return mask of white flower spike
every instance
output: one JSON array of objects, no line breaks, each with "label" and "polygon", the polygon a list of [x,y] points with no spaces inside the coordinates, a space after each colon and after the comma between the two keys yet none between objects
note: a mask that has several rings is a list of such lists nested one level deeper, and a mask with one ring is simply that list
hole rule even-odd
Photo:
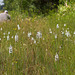
[{"label": "white flower spike", "polygon": [[66,26],[66,24],[63,25]]},{"label": "white flower spike", "polygon": [[37,32],[36,37],[38,38],[42,38],[42,34],[39,30],[39,32]]},{"label": "white flower spike", "polygon": [[52,33],[52,30],[50,29],[49,28],[49,33],[53,34]]},{"label": "white flower spike", "polygon": [[18,42],[18,36],[16,32],[15,38],[15,42]]},{"label": "white flower spike", "polygon": [[65,34],[68,38],[69,37],[71,36],[70,32],[66,30]]},{"label": "white flower spike", "polygon": [[55,39],[57,39],[57,34],[55,34]]},{"label": "white flower spike", "polygon": [[20,30],[20,27],[18,23],[17,28],[18,26],[18,30]]},{"label": "white flower spike", "polygon": [[31,32],[28,32],[28,35],[29,39],[32,34]]},{"label": "white flower spike", "polygon": [[75,32],[74,30],[74,34],[75,36]]},{"label": "white flower spike", "polygon": [[59,28],[59,25],[57,24],[56,28]]},{"label": "white flower spike", "polygon": [[1,32],[3,30],[1,27]]},{"label": "white flower spike", "polygon": [[7,37],[7,40],[9,40],[9,34]]},{"label": "white flower spike", "polygon": [[12,53],[13,51],[11,44],[9,48],[9,53]]},{"label": "white flower spike", "polygon": [[55,57],[55,61],[57,61],[59,58],[58,54],[56,53]]}]

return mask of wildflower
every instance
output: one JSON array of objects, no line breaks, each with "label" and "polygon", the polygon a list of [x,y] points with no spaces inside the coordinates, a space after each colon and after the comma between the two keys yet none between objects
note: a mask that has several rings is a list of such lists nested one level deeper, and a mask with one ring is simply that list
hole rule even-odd
[{"label": "wildflower", "polygon": [[1,32],[3,30],[1,27]]},{"label": "wildflower", "polygon": [[53,30],[49,29],[49,32],[52,33],[52,31]]},{"label": "wildflower", "polygon": [[18,36],[16,32],[15,38],[15,42],[18,42]]},{"label": "wildflower", "polygon": [[38,31],[36,37],[38,38],[42,38],[42,34],[39,30],[39,33]]},{"label": "wildflower", "polygon": [[59,46],[60,50],[62,46]]},{"label": "wildflower", "polygon": [[14,28],[14,30],[17,30],[17,28]]},{"label": "wildflower", "polygon": [[28,36],[30,39],[31,34],[32,36],[31,32],[28,32]]},{"label": "wildflower", "polygon": [[20,26],[18,25],[17,24],[18,30],[20,30]]},{"label": "wildflower", "polygon": [[13,30],[17,30],[17,28],[13,28]]},{"label": "wildflower", "polygon": [[59,25],[57,24],[56,28],[59,28]]},{"label": "wildflower", "polygon": [[59,58],[58,54],[56,53],[55,57],[55,61],[57,61]]},{"label": "wildflower", "polygon": [[74,33],[75,35],[75,30]]},{"label": "wildflower", "polygon": [[17,61],[16,62],[17,64]]},{"label": "wildflower", "polygon": [[18,23],[17,28],[19,25]]},{"label": "wildflower", "polygon": [[69,37],[71,36],[70,32],[66,30],[65,34],[68,38]]},{"label": "wildflower", "polygon": [[14,36],[10,37],[13,38],[13,37]]},{"label": "wildflower", "polygon": [[18,27],[18,30],[20,30],[20,27]]},{"label": "wildflower", "polygon": [[1,37],[0,39],[1,41]]},{"label": "wildflower", "polygon": [[7,40],[9,40],[9,34],[7,37]]},{"label": "wildflower", "polygon": [[33,36],[31,39],[32,40],[34,40]]},{"label": "wildflower", "polygon": [[2,34],[5,35],[5,33]]},{"label": "wildflower", "polygon": [[10,53],[12,53],[13,50],[11,45],[10,43],[9,52]]},{"label": "wildflower", "polygon": [[10,32],[7,33],[10,34]]},{"label": "wildflower", "polygon": [[66,26],[66,24],[63,25]]},{"label": "wildflower", "polygon": [[20,27],[18,27],[18,30],[20,30]]},{"label": "wildflower", "polygon": [[64,34],[63,30],[62,32],[61,30],[61,34]]},{"label": "wildflower", "polygon": [[36,40],[34,40],[34,45],[36,42]]},{"label": "wildflower", "polygon": [[57,34],[55,34],[55,39],[57,39]]}]

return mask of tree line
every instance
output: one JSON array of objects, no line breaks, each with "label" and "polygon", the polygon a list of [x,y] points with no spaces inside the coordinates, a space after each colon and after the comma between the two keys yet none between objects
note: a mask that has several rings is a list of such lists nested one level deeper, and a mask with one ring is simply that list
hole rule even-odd
[{"label": "tree line", "polygon": [[[57,9],[59,4],[64,4],[65,1],[71,2],[71,0],[8,0],[4,0],[4,9],[11,10],[9,11],[14,10],[22,12],[28,11],[29,13],[31,11],[35,13],[40,13],[40,12],[44,14],[44,13],[48,13],[50,10]],[[73,1],[75,0],[72,0]]]}]

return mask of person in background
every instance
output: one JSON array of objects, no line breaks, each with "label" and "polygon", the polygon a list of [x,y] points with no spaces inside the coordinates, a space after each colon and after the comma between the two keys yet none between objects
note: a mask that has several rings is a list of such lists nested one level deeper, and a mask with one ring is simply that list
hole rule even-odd
[{"label": "person in background", "polygon": [[10,15],[9,15],[7,10],[6,10],[2,13],[0,13],[0,22],[7,21],[11,20],[11,19]]}]

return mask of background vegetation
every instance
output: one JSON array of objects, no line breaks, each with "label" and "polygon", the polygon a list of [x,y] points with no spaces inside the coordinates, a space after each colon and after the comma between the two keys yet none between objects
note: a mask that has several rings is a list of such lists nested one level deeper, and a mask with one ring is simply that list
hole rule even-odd
[{"label": "background vegetation", "polygon": [[[43,13],[41,14],[49,13],[50,10],[53,10],[58,7],[59,4],[63,4],[63,6],[66,0],[4,0],[5,5],[3,6],[5,6],[4,9],[10,10],[14,10],[22,12],[29,11],[27,12],[31,13],[33,12],[38,14]],[[73,0],[71,1],[70,0],[67,2],[71,2],[69,3],[73,2]]]}]

